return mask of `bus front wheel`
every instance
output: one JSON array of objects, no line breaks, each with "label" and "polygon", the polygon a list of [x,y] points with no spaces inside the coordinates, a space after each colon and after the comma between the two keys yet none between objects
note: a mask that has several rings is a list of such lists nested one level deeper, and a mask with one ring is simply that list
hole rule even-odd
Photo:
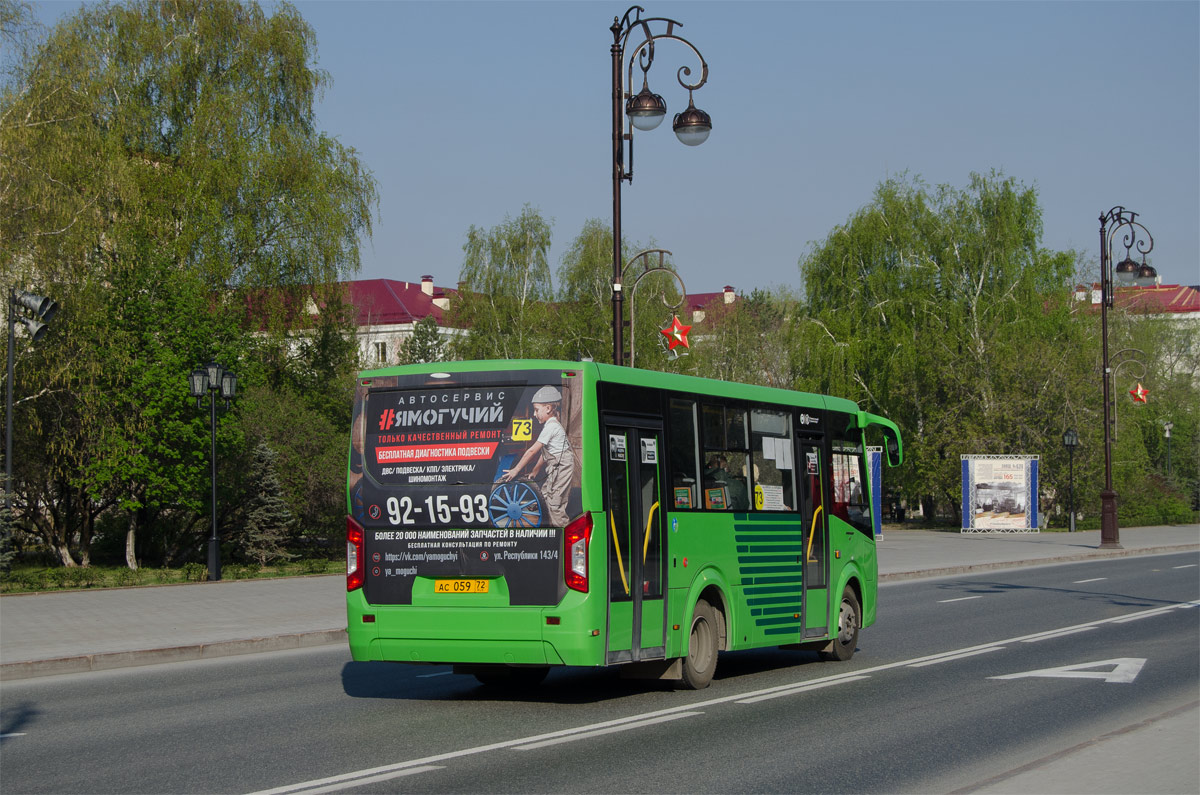
[{"label": "bus front wheel", "polygon": [[691,623],[688,645],[688,651],[682,665],[682,683],[685,688],[696,690],[706,688],[710,683],[715,672],[718,650],[718,626],[716,612],[706,600],[699,599],[696,604]]},{"label": "bus front wheel", "polygon": [[856,649],[859,631],[862,621],[862,611],[857,597],[852,588],[847,586],[843,592],[838,615],[838,631],[828,650],[821,652],[822,659],[843,662],[850,660]]}]

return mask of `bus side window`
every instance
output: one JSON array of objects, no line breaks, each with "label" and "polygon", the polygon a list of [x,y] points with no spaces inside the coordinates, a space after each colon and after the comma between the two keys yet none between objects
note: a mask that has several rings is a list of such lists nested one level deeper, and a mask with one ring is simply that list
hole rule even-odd
[{"label": "bus side window", "polygon": [[745,409],[713,403],[706,403],[701,406],[705,467],[702,478],[705,509],[717,510],[747,511],[751,508],[750,489],[751,481],[747,456],[748,446],[748,426]]},{"label": "bus side window", "polygon": [[844,430],[836,431],[832,444],[832,514],[844,520],[868,536],[872,535],[871,520],[866,484],[865,464],[861,430],[856,427],[851,418],[847,418]]},{"label": "bus side window", "polygon": [[751,415],[753,487],[754,507],[759,510],[776,511],[790,511],[798,509],[795,494],[795,470],[793,460],[792,433],[792,418],[790,413],[763,409],[753,409]]},{"label": "bus side window", "polygon": [[671,399],[668,406],[669,464],[672,488],[671,500],[675,510],[701,508],[699,486],[699,453],[697,442],[696,401]]}]

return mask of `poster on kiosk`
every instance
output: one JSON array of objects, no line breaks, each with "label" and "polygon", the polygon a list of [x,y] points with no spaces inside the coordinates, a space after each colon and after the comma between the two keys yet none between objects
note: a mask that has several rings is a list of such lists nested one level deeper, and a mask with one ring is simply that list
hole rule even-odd
[{"label": "poster on kiosk", "polygon": [[962,455],[961,459],[962,473],[962,532],[1000,532],[1019,533],[1038,532],[1038,469],[1039,457],[1035,455]]}]

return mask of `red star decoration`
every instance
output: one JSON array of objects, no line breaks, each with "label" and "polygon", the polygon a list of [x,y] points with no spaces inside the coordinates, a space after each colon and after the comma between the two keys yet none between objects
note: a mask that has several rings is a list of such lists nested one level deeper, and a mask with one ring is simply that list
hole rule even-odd
[{"label": "red star decoration", "polygon": [[693,326],[682,324],[677,316],[673,316],[672,322],[670,326],[664,329],[660,329],[660,333],[664,335],[668,341],[668,350],[674,350],[674,348],[680,345],[686,348],[690,347],[687,335]]},{"label": "red star decoration", "polygon": [[1134,389],[1129,390],[1134,402],[1146,403],[1148,391],[1139,381]]}]

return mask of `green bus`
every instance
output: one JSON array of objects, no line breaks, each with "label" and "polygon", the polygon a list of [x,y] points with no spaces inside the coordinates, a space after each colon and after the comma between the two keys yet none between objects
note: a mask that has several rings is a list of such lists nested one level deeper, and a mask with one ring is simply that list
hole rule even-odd
[{"label": "green bus", "polygon": [[882,438],[890,467],[902,462],[901,434],[895,425],[846,399],[588,362],[521,360],[439,363],[365,371],[357,378],[347,491],[347,602],[349,643],[354,660],[451,665],[485,683],[540,681],[551,666],[620,666],[623,676],[674,680],[686,688],[704,688],[712,680],[719,652],[774,646],[820,651],[827,659],[849,660],[861,629],[875,620],[878,582],[874,523],[864,455],[868,433]]}]

